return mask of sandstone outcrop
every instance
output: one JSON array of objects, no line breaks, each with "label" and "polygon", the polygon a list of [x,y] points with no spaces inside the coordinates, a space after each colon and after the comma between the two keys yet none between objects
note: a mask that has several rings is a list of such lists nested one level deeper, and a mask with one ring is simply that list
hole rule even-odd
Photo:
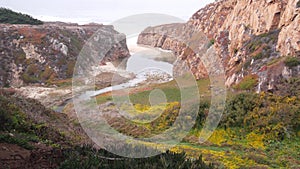
[{"label": "sandstone outcrop", "polygon": [[[189,52],[189,46],[178,44],[178,39],[186,38],[186,35],[192,32],[201,32],[206,35],[208,46],[213,46],[216,54],[220,59],[225,67],[226,77],[226,86],[232,86],[242,81],[245,76],[252,75],[256,75],[258,82],[256,86],[258,91],[265,90],[272,90],[276,88],[276,84],[286,77],[286,73],[290,72],[289,77],[298,75],[299,66],[289,67],[285,65],[286,55],[300,59],[300,10],[298,0],[222,0],[210,4],[196,12],[185,25],[184,23],[178,30],[178,24],[153,27],[149,27],[140,34],[138,43],[172,50],[183,60],[188,61],[190,69],[198,79],[206,77],[205,68],[201,62],[201,57],[196,57],[196,52],[193,53]],[[198,43],[199,47],[201,48],[202,43]]]}]

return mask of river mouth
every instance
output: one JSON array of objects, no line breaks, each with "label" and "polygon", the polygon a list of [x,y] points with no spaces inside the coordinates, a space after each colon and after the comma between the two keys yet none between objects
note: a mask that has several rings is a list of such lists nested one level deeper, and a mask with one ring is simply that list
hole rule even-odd
[{"label": "river mouth", "polygon": [[[72,102],[74,98],[79,98],[79,100],[89,100],[94,97],[102,94],[125,89],[137,87],[143,85],[156,84],[168,82],[173,80],[173,64],[172,64],[175,60],[176,56],[170,51],[144,46],[137,45],[137,37],[134,37],[127,40],[127,45],[131,54],[131,56],[126,60],[120,62],[117,67],[112,63],[108,63],[104,66],[100,66],[97,71],[99,73],[104,72],[108,73],[113,74],[111,78],[111,84],[109,87],[105,87],[98,90],[88,90],[84,91],[77,96],[73,95],[73,99],[69,98],[57,105],[53,109],[57,112],[63,112],[66,105]],[[122,83],[117,83],[120,81],[119,77],[124,77],[130,79]]]},{"label": "river mouth", "polygon": [[151,84],[164,83],[173,80],[173,64],[170,63],[175,57],[171,51],[161,50],[161,49],[142,46],[137,45],[137,37],[134,37],[127,40],[127,44],[131,55],[127,60],[122,61],[119,65],[126,65],[125,68],[126,72],[134,74],[135,78],[132,79],[127,82],[119,84],[114,84],[113,81],[117,81],[117,75],[124,71],[124,67],[120,66],[115,68],[115,76],[112,77],[112,86],[108,87],[98,90],[91,91],[87,91],[78,97],[81,99],[86,100],[92,97],[116,90],[120,90],[146,84]]}]

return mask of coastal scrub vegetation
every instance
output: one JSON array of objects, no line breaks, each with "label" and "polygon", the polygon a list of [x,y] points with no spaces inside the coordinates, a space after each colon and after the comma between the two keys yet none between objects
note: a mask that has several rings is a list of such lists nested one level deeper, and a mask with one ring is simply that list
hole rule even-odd
[{"label": "coastal scrub vegetation", "polygon": [[286,58],[284,62],[287,67],[292,68],[298,66],[300,64],[300,60],[298,58],[289,56],[289,57]]},{"label": "coastal scrub vegetation", "polygon": [[[185,152],[188,157],[194,158],[203,155],[203,160],[222,168],[247,168],[251,167],[264,168],[294,168],[300,160],[297,155],[300,150],[298,143],[300,135],[300,99],[294,95],[282,96],[263,92],[258,94],[253,92],[240,92],[236,93],[229,93],[224,112],[218,127],[213,133],[211,137],[203,144],[199,144],[198,139],[204,126],[208,116],[210,108],[210,103],[208,98],[201,101],[195,125],[190,132],[179,145],[169,151],[179,153]],[[148,137],[152,134],[160,133],[173,125],[177,110],[180,109],[180,104],[174,107],[174,100],[180,101],[180,95],[168,100],[169,108],[164,111],[161,117],[168,117],[166,118],[159,118],[148,124],[138,124],[127,121],[121,120],[117,118],[108,120],[111,125],[121,133],[139,138],[139,136]],[[136,111],[134,116],[144,115],[144,112],[155,108],[150,106],[146,99],[151,87],[132,94]],[[256,77],[249,76],[242,83],[242,89],[249,90],[258,83]],[[174,94],[176,90],[170,81],[167,86],[160,84],[159,87],[165,91],[172,89]],[[203,85],[199,89],[208,90],[209,83],[200,80],[198,83]],[[106,95],[97,97],[97,100],[105,102],[108,98],[107,93]],[[137,126],[134,131],[130,129]],[[188,115],[184,118],[189,119]],[[125,126],[125,129],[119,126]]]},{"label": "coastal scrub vegetation", "polygon": [[[135,158],[126,158],[115,155],[103,149],[96,149],[89,145],[78,146],[70,144],[66,147],[55,142],[68,141],[68,137],[57,138],[56,135],[52,129],[45,127],[48,125],[37,123],[30,119],[27,114],[22,111],[19,106],[10,96],[4,98],[4,95],[0,95],[0,120],[1,124],[0,129],[0,143],[6,143],[12,145],[17,145],[25,149],[30,150],[38,151],[34,143],[45,144],[52,147],[53,151],[50,153],[60,152],[61,158],[58,162],[54,159],[55,155],[47,155],[52,164],[57,163],[58,168],[69,169],[67,168],[74,169],[107,168],[111,169],[113,168],[117,169],[128,168],[151,168],[155,169],[174,168],[208,169],[214,168],[212,164],[208,164],[203,161],[202,156],[198,156],[197,158],[188,158],[184,152],[179,153],[168,151],[159,155],[147,158],[133,159]],[[122,148],[136,149],[130,145],[129,145]],[[62,132],[61,135],[65,135]],[[52,138],[55,141],[51,141]]]},{"label": "coastal scrub vegetation", "polygon": [[26,14],[18,13],[6,8],[0,8],[0,23],[18,24],[26,24],[35,25],[39,25],[43,24],[43,22],[30,16]]},{"label": "coastal scrub vegetation", "polygon": [[169,151],[165,153],[156,156],[145,158],[140,158],[136,159],[132,158],[126,158],[117,156],[102,149],[97,150],[89,146],[84,146],[82,147],[77,147],[74,149],[70,149],[64,152],[64,156],[68,158],[61,164],[59,168],[64,169],[88,169],[92,168],[111,169],[125,169],[129,168],[136,169],[140,168],[155,169],[161,169],[172,168],[176,169],[178,168],[201,169],[210,169],[214,168],[212,164],[208,164],[204,163],[201,155],[195,159],[187,159],[185,153],[176,153]]},{"label": "coastal scrub vegetation", "polygon": [[[35,120],[37,119],[32,119],[28,114],[24,112],[19,104],[26,101],[19,98],[14,98],[10,96],[6,95],[2,95],[0,90],[0,121],[1,125],[0,130],[0,143],[7,143],[19,145],[19,146],[29,150],[34,148],[33,143],[41,142],[53,147],[55,144],[55,140],[57,141],[62,139],[65,140],[65,136],[61,133],[48,126],[48,124],[40,123]],[[53,120],[57,120],[56,118],[49,115]],[[31,101],[27,101],[27,104],[33,104],[29,102]],[[43,117],[47,116],[46,111]],[[34,105],[37,107],[39,105]]]},{"label": "coastal scrub vegetation", "polygon": [[[208,116],[210,107],[210,103],[207,99],[201,101],[196,122],[189,134],[184,138],[182,143],[171,149],[166,153],[158,156],[144,159],[129,159],[116,156],[102,150],[97,150],[88,146],[80,147],[62,148],[64,156],[62,163],[59,164],[60,168],[122,168],[130,166],[133,168],[141,168],[141,166],[154,166],[157,168],[181,168],[179,167],[188,168],[252,168],[295,168],[299,163],[299,157],[300,147],[298,143],[300,140],[300,99],[296,96],[280,96],[268,93],[259,93],[240,93],[230,94],[227,100],[225,110],[219,126],[205,143],[200,144],[198,139]],[[46,124],[37,124],[27,119],[26,114],[11,100],[4,97],[0,97],[1,106],[0,113],[1,127],[0,142],[15,144],[27,149],[33,149],[31,142],[41,142],[56,148],[61,146],[54,141],[45,141],[55,135],[56,141],[67,139],[50,130],[46,126]],[[154,134],[161,133],[172,126],[181,106],[178,102],[169,102],[160,117],[149,123],[138,124],[117,118],[108,119],[108,123],[115,129],[124,134],[135,137],[150,137]],[[144,104],[135,102],[134,107],[137,111],[131,112],[131,115],[143,121],[139,116],[149,112],[164,109],[160,104],[153,108],[143,101]],[[136,101],[141,97],[145,98],[144,94],[138,95],[145,91],[140,91],[136,93]],[[156,148],[164,145],[152,145],[145,142],[145,146],[152,148]],[[168,85],[162,84],[159,86],[165,89],[173,83],[168,83]],[[183,114],[185,119],[190,119],[190,114]],[[198,83],[208,85],[207,81]],[[202,86],[203,90],[208,88]],[[47,134],[45,131],[52,132]]]},{"label": "coastal scrub vegetation", "polygon": [[254,89],[254,88],[258,83],[258,77],[254,75],[247,75],[249,76],[245,76],[240,83],[237,84],[234,88],[241,90],[249,90]]}]

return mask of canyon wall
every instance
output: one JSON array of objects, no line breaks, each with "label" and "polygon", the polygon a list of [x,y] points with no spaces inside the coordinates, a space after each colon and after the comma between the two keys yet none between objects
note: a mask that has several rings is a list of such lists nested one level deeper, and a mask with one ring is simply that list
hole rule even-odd
[{"label": "canyon wall", "polygon": [[[130,56],[126,43],[125,35],[119,33],[111,26],[100,25],[96,24],[84,25],[70,24],[54,22],[55,23],[46,23],[43,25],[31,26],[33,25],[22,25],[0,24],[0,86],[5,87],[11,86],[16,87],[28,84],[35,83],[43,84],[58,80],[67,79],[72,77],[77,57],[85,44],[90,38],[98,43],[103,44],[98,50],[99,51],[98,55],[104,55],[103,62],[109,61],[113,61]],[[107,53],[100,53],[103,51],[107,51],[107,48],[110,48]]]},{"label": "canyon wall", "polygon": [[[155,27],[150,27],[143,31],[139,36],[138,43],[141,44],[173,50],[180,60],[188,62],[189,68],[194,74],[197,79],[208,77],[201,59],[201,54],[191,51],[188,45],[181,45],[180,40],[185,39],[187,34],[194,34],[194,32],[200,32],[207,36],[206,45],[209,48],[214,48],[216,54],[220,59],[225,67],[226,77],[226,86],[232,86],[237,85],[246,77],[254,77],[258,82],[255,88],[259,91],[264,90],[275,90],[276,84],[287,78],[298,76],[300,68],[298,65],[291,66],[287,66],[285,61],[289,56],[300,60],[300,2],[297,0],[222,0],[210,4],[196,12],[187,23],[182,25],[178,28],[178,24],[170,25],[163,25]],[[203,43],[198,43],[199,47],[202,48]]]}]

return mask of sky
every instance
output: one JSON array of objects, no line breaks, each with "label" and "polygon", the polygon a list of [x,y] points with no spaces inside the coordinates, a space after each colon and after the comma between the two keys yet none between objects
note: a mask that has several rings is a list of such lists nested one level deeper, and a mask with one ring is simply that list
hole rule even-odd
[{"label": "sky", "polygon": [[187,20],[197,11],[209,3],[214,2],[214,0],[50,0],[0,0],[0,7],[4,7],[12,9],[12,10],[28,14],[44,21],[55,21],[74,22],[82,24],[91,22],[102,23],[110,23],[122,18],[125,17],[136,14],[151,13],[157,13],[171,15],[182,19]]}]

